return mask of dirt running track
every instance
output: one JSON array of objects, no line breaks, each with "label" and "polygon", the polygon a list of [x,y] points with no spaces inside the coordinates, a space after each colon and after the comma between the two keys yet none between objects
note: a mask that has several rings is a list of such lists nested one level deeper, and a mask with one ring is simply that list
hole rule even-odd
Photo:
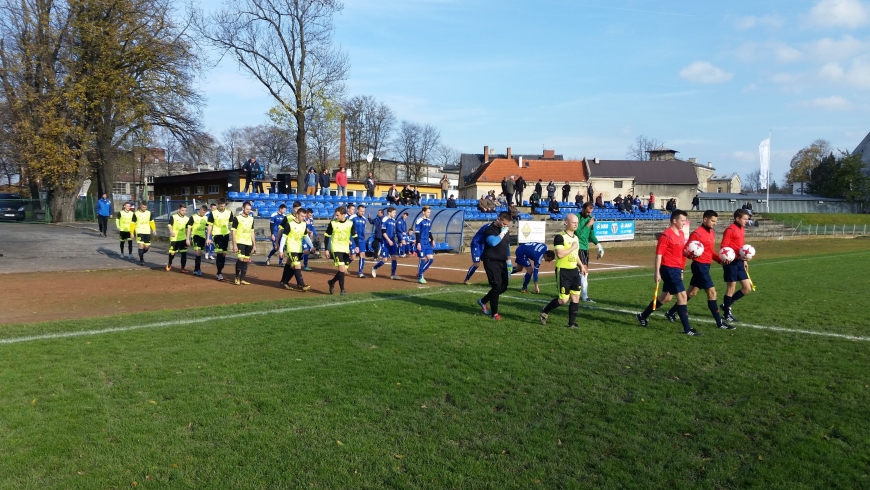
[{"label": "dirt running track", "polygon": [[[119,268],[104,270],[0,274],[0,288],[3,292],[1,324],[73,319],[198,306],[207,306],[293,298],[328,294],[327,280],[336,272],[330,260],[310,260],[312,272],[304,272],[305,282],[313,287],[308,293],[289,291],[278,287],[282,269],[273,264],[270,268],[262,265],[263,255],[255,256],[247,275],[250,286],[233,286],[234,261],[229,260],[224,269],[226,282],[215,281],[216,270],[212,262],[202,261],[203,278],[178,272],[178,257],[171,272],[154,264],[166,261],[166,253],[152,249],[147,256],[152,268],[140,267],[132,262],[118,259]],[[398,274],[404,281],[389,280],[389,262],[379,270],[384,277],[370,278],[372,261],[367,259],[365,280],[349,275],[345,286],[349,293],[412,289],[461,283],[470,264],[470,255],[436,255],[434,264],[426,274],[427,285],[420,285],[415,281],[417,259],[407,258],[399,260]],[[593,269],[616,270],[613,264],[626,263],[614,257],[593,265]],[[482,266],[475,275],[473,282],[486,283]],[[553,264],[545,264],[540,270],[552,276]],[[188,260],[188,268],[192,270],[193,257]],[[356,260],[351,266],[351,271],[356,272]]]}]

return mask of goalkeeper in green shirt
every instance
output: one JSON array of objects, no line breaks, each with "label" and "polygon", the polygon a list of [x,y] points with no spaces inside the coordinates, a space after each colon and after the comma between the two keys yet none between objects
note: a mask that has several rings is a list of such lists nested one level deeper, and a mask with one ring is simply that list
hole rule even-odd
[{"label": "goalkeeper in green shirt", "polygon": [[591,201],[584,204],[578,217],[579,222],[577,227],[576,234],[579,240],[579,258],[588,271],[584,274],[581,274],[581,287],[582,285],[581,299],[585,302],[594,303],[594,301],[588,297],[588,273],[589,251],[589,241],[598,247],[597,259],[602,258],[604,253],[603,246],[599,243],[595,234],[595,220],[592,216],[594,205]]}]

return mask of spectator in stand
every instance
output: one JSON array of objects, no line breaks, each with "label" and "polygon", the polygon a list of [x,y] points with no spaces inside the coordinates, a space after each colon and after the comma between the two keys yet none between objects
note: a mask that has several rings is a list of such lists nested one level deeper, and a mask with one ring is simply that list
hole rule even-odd
[{"label": "spectator in stand", "polygon": [[241,170],[245,172],[245,178],[246,182],[245,187],[243,192],[248,192],[249,188],[253,188],[252,177],[252,167],[255,160],[254,156],[249,158],[251,159],[247,161],[242,165]]},{"label": "spectator in stand", "polygon": [[594,193],[592,183],[590,182],[587,189],[587,202],[593,202],[594,198]]},{"label": "spectator in stand", "polygon": [[306,195],[316,195],[317,186],[318,180],[318,176],[314,168],[310,167],[307,175],[305,181],[306,187],[305,189]]},{"label": "spectator in stand", "polygon": [[692,206],[691,210],[699,210],[699,196],[697,193],[695,197],[694,195],[692,202]]},{"label": "spectator in stand", "polygon": [[522,176],[519,176],[516,181],[516,192],[515,197],[516,197],[515,201],[517,206],[523,206],[523,197],[524,191],[527,185],[525,181]]},{"label": "spectator in stand", "polygon": [[507,199],[504,193],[503,193],[499,195],[497,199],[497,203],[499,207],[502,207],[507,205]]},{"label": "spectator in stand", "polygon": [[504,187],[504,193],[505,199],[507,203],[511,203],[516,189],[516,183],[515,179],[512,174],[509,179],[505,182]]},{"label": "spectator in stand", "polygon": [[750,201],[747,201],[742,207],[742,209],[747,211],[750,217],[751,215],[752,217],[752,206]]},{"label": "spectator in stand", "polygon": [[671,199],[666,202],[666,203],[665,207],[666,211],[672,212],[676,209],[675,200]]},{"label": "spectator in stand", "polygon": [[599,194],[595,199],[595,206],[598,208],[604,208],[603,199],[603,193],[599,193]]},{"label": "spectator in stand", "polygon": [[495,202],[486,195],[482,195],[478,203],[478,209],[482,212],[486,213],[491,212],[495,210]]},{"label": "spectator in stand", "polygon": [[618,194],[616,198],[613,201],[614,204],[616,208],[619,212],[624,212],[623,199],[621,195],[622,194]]},{"label": "spectator in stand", "polygon": [[640,198],[639,196],[635,196],[634,201],[634,203],[635,207],[640,211],[638,212],[644,213],[646,210],[643,205],[643,203]]},{"label": "spectator in stand", "polygon": [[625,212],[629,214],[633,212],[633,206],[634,200],[632,195],[631,194],[627,194],[623,201],[623,205]]},{"label": "spectator in stand", "polygon": [[319,178],[319,182],[321,190],[321,196],[329,196],[330,184],[330,175],[328,169],[324,169]]},{"label": "spectator in stand", "polygon": [[582,206],[583,202],[583,196],[582,196],[580,191],[578,190],[577,194],[575,196],[575,205],[578,207]]},{"label": "spectator in stand", "polygon": [[337,173],[335,179],[337,187],[338,195],[344,197],[346,196],[347,182],[347,175],[345,167],[341,167]]},{"label": "spectator in stand", "polygon": [[254,188],[256,192],[260,193],[264,193],[263,186],[263,181],[265,176],[264,169],[261,165],[256,159],[252,157],[251,171],[252,179],[254,182]]},{"label": "spectator in stand", "polygon": [[560,212],[559,202],[558,201],[554,199],[550,199],[548,207],[548,212],[551,214],[559,214]]},{"label": "spectator in stand", "polygon": [[374,178],[372,172],[369,172],[364,184],[367,192],[367,197],[371,198],[375,197],[376,183]]},{"label": "spectator in stand", "polygon": [[504,176],[501,182],[501,187],[502,193],[506,193],[507,191],[507,178],[505,177]]},{"label": "spectator in stand", "polygon": [[421,195],[419,191],[416,186],[412,185],[411,188],[413,195],[412,194],[413,203],[416,207],[421,205]]},{"label": "spectator in stand", "polygon": [[400,204],[405,205],[411,205],[412,194],[413,195],[408,185],[406,183],[400,193]]},{"label": "spectator in stand", "polygon": [[566,202],[569,201],[570,194],[571,188],[570,184],[566,180],[565,185],[562,186],[562,201]]},{"label": "spectator in stand", "polygon": [[531,209],[531,214],[536,214],[536,208],[539,207],[540,203],[540,194],[536,191],[535,190],[530,197],[529,202]]},{"label": "spectator in stand", "polygon": [[453,194],[450,194],[447,200],[446,204],[446,208],[456,208],[458,207],[455,199]]},{"label": "spectator in stand", "polygon": [[542,181],[543,180],[539,179],[534,188],[534,192],[538,194],[539,197],[543,195],[543,190]]},{"label": "spectator in stand", "polygon": [[655,196],[653,192],[650,192],[649,198],[648,201],[648,209],[652,210],[655,209]]},{"label": "spectator in stand", "polygon": [[387,200],[389,203],[394,205],[399,204],[399,198],[400,200],[399,192],[393,183],[387,193]]},{"label": "spectator in stand", "polygon": [[443,174],[441,181],[440,179],[441,193],[441,199],[446,199],[449,191],[450,183],[448,178],[446,174]]},{"label": "spectator in stand", "polygon": [[556,187],[554,183],[555,182],[551,180],[547,186],[546,190],[547,190],[548,199],[550,200],[554,200],[555,198]]}]

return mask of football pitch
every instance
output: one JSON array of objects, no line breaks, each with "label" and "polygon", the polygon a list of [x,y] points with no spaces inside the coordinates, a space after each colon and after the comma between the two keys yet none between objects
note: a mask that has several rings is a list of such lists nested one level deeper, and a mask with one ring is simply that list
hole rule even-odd
[{"label": "football pitch", "polygon": [[[760,245],[749,270],[758,290],[735,304],[737,331],[716,330],[701,295],[689,303],[691,322],[705,337],[680,336],[681,326],[654,312],[648,328],[640,328],[632,317],[652,299],[654,285],[650,268],[600,273],[590,277],[591,307],[581,307],[578,330],[567,330],[567,306],[552,312],[547,327],[538,322],[539,308],[556,294],[553,275],[541,276],[542,295],[520,295],[516,275],[501,302],[501,323],[484,316],[474,303],[486,290],[483,284],[337,296],[294,296],[285,300],[36,324],[3,325],[0,339],[0,488],[661,488],[870,488],[870,295],[866,294],[870,249],[764,260]],[[713,274],[721,301],[725,289],[718,271]]]}]

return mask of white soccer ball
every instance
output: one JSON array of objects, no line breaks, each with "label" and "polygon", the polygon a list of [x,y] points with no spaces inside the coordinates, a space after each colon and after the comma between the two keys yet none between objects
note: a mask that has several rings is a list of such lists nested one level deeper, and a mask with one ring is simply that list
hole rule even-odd
[{"label": "white soccer ball", "polygon": [[703,255],[705,249],[702,243],[696,240],[693,240],[686,245],[684,249],[686,256],[692,258],[697,258]]},{"label": "white soccer ball", "polygon": [[740,250],[739,254],[742,259],[747,260],[751,260],[754,256],[756,252],[753,246],[749,245],[750,244],[745,244]]},{"label": "white soccer ball", "polygon": [[736,257],[735,251],[730,247],[722,247],[720,250],[719,255],[722,262],[729,262],[733,261]]}]

